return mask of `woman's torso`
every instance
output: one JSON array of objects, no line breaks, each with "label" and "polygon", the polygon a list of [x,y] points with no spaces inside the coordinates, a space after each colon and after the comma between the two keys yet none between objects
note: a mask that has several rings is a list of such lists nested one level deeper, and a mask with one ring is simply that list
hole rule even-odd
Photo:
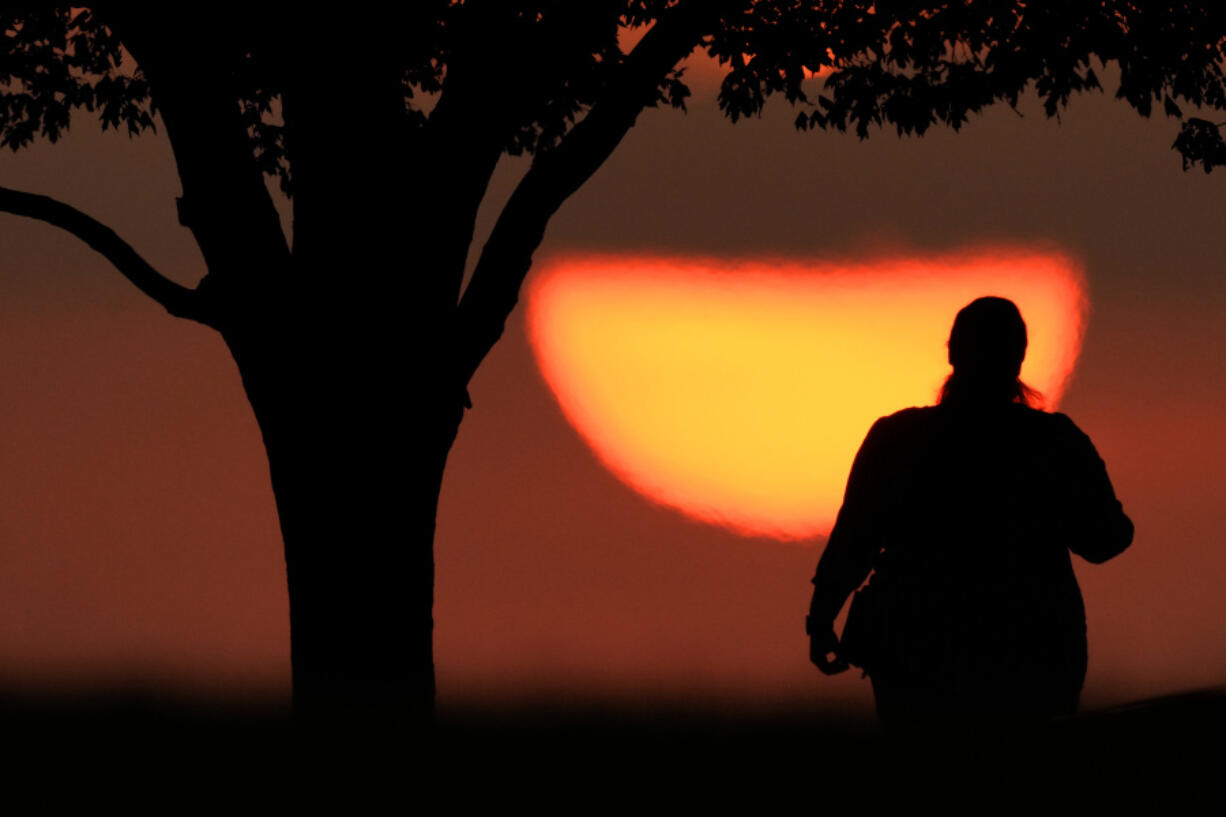
[{"label": "woman's torso", "polygon": [[875,562],[874,589],[879,593],[889,625],[883,657],[886,665],[917,664],[948,670],[1013,673],[1056,664],[1084,672],[1085,638],[1084,608],[1069,556],[1068,526],[1063,522],[1069,506],[1065,480],[1074,448],[1067,434],[1068,419],[1013,404],[978,409],[943,406],[904,410],[887,419],[884,461],[876,464],[880,496],[877,514],[884,548]]}]

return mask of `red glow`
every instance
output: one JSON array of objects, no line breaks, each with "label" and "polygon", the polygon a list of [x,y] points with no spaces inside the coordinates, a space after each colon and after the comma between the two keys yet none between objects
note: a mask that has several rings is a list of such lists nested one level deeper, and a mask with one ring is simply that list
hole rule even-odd
[{"label": "red glow", "polygon": [[557,257],[541,265],[529,288],[529,336],[540,369],[566,416],[609,470],[644,496],[697,518],[748,534],[795,540],[827,532],[839,505],[850,461],[874,419],[910,405],[930,404],[948,371],[944,344],[956,310],[978,296],[992,294],[1014,299],[1027,321],[1031,339],[1022,377],[1046,395],[1049,409],[1057,404],[1079,353],[1086,303],[1084,280],[1077,264],[1061,252],[1005,249],[936,256],[839,262],[794,260],[752,261],[624,255]]}]

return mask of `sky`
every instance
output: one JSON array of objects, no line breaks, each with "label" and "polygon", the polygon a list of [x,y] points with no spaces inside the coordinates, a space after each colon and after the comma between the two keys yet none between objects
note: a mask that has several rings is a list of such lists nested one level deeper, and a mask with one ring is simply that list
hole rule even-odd
[{"label": "sky", "polygon": [[[1101,566],[1074,560],[1086,603],[1091,655],[1083,703],[1098,706],[1226,683],[1226,557],[1220,545],[1226,510],[1218,495],[1226,480],[1224,281],[1219,232],[1226,175],[1181,171],[1172,120],[1145,120],[1107,95],[1078,96],[1057,123],[1034,107],[992,109],[963,128],[912,138],[795,132],[787,103],[771,99],[762,117],[732,125],[716,110],[713,72],[694,65],[690,111],[648,110],[605,166],[555,215],[537,259],[587,253],[763,261],[930,257],[997,245],[1054,249],[1078,260],[1090,300],[1081,353],[1059,406],[1093,439],[1138,533],[1130,551]],[[212,330],[169,317],[81,243],[52,227],[0,214],[0,683],[19,688],[84,688],[127,683],[204,696],[288,695],[288,604],[275,513],[257,428],[224,345]],[[826,679],[808,663],[803,624],[822,536],[787,541],[738,533],[650,501],[609,471],[562,411],[533,354],[522,307],[472,383],[472,400],[445,477],[436,544],[436,662],[442,707],[513,701],[709,702],[722,707],[806,706],[862,711],[872,706],[868,682],[854,672]],[[0,156],[0,184],[59,197],[110,224],[162,272],[189,284],[204,274],[200,254],[175,217],[176,175],[165,138],[102,133],[83,115],[63,140]],[[478,221],[484,236],[525,164],[504,158]]]}]

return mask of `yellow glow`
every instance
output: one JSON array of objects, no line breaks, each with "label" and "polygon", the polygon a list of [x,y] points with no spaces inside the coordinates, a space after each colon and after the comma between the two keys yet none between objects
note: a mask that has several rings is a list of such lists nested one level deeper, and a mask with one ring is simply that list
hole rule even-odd
[{"label": "yellow glow", "polygon": [[622,255],[553,258],[540,266],[529,287],[528,326],[538,365],[567,418],[611,472],[648,498],[744,534],[794,540],[828,532],[838,508],[853,455],[874,419],[908,406],[931,404],[948,371],[945,343],[956,311],[979,295],[999,295],[1017,302],[1028,325],[1030,344],[1021,377],[1046,395],[1049,410],[1058,402],[1078,355],[1086,306],[1084,279],[1077,264],[1060,252],[1010,249],[918,258],[891,258],[843,263],[799,260],[743,261]]}]

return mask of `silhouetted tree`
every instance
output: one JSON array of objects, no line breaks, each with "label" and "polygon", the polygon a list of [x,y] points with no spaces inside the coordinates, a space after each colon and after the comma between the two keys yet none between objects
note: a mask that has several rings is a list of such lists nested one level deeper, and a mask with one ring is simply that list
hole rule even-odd
[{"label": "silhouetted tree", "polygon": [[[177,215],[201,248],[208,272],[194,289],[163,277],[113,231],[69,205],[35,194],[0,188],[0,210],[50,222],[86,241],[171,314],[215,328],[233,355],[264,439],[284,542],[291,608],[293,682],[297,703],[401,705],[428,714],[433,702],[432,622],[434,517],[445,463],[468,401],[467,383],[501,334],[552,214],[598,170],[647,106],[683,107],[688,94],[678,64],[698,47],[727,67],[718,102],[731,119],[757,114],[772,93],[799,106],[798,128],[853,128],[862,138],[875,125],[918,134],[935,124],[956,127],[995,100],[1014,105],[1032,88],[1053,116],[1074,92],[1099,87],[1094,65],[1115,61],[1121,77],[1118,95],[1146,116],[1154,103],[1177,115],[1179,103],[1223,108],[1219,4],[1073,1],[1059,3],[743,0],[423,0],[395,5],[254,3],[157,4],[103,1],[85,8],[0,1],[0,143],[17,150],[40,136],[54,141],[81,109],[98,115],[104,128],[162,129],[172,148],[182,186]],[[481,250],[468,286],[462,286],[477,212],[496,163],[504,153],[534,157]],[[264,175],[269,174],[292,199],[292,243],[283,231]],[[630,28],[647,32],[625,51],[618,36]],[[825,82],[805,78],[834,67]]]}]

